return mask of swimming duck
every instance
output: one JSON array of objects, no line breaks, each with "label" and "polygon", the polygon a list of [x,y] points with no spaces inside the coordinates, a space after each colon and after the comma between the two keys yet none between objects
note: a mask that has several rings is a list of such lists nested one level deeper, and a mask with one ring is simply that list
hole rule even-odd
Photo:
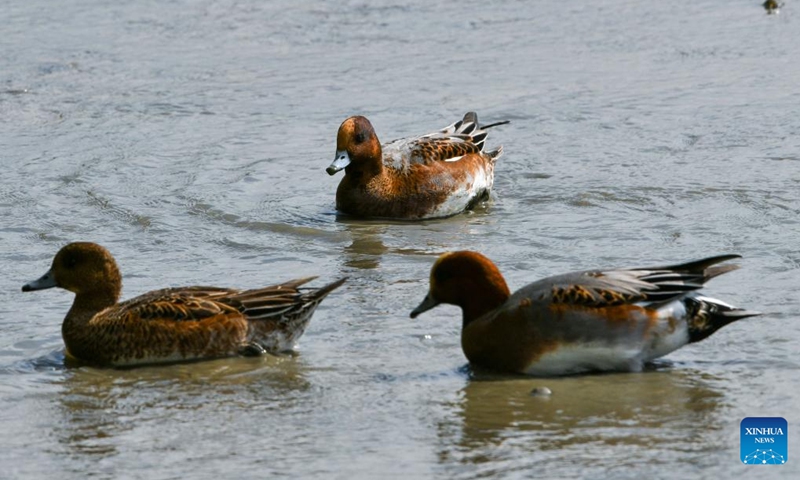
[{"label": "swimming duck", "polygon": [[290,350],[304,331],[315,309],[326,296],[344,282],[344,278],[320,288],[302,291],[298,288],[316,277],[303,278],[276,285],[250,290],[199,286],[172,288],[152,291],[120,303],[121,276],[115,260],[107,249],[94,243],[78,242],[66,245],[57,253],[48,272],[40,278],[23,286],[23,292],[59,287],[76,294],[73,304],[62,324],[62,334],[68,356],[92,364],[107,366],[125,366],[173,362],[240,355],[255,355]]},{"label": "swimming duck", "polygon": [[403,138],[381,145],[369,120],[361,115],[348,118],[339,126],[335,160],[326,170],[331,176],[344,169],[345,175],[338,187],[336,195],[336,207],[340,212],[361,217],[379,217],[401,219],[420,219],[446,217],[460,213],[487,199],[493,184],[495,163],[502,153],[502,146],[493,151],[483,152],[487,129],[510,122],[505,121],[479,127],[477,113],[469,112],[462,119],[439,131],[417,137]]},{"label": "swimming duck", "polygon": [[780,14],[780,9],[785,4],[781,3],[780,4],[775,0],[766,0],[762,5],[765,9],[768,14]]},{"label": "swimming duck", "polygon": [[677,265],[646,268],[582,271],[546,278],[530,284],[512,294],[497,267],[486,257],[476,252],[460,251],[441,255],[432,267],[429,292],[420,305],[411,312],[412,318],[442,303],[461,306],[463,317],[461,340],[463,350],[470,363],[497,370],[541,376],[564,375],[591,371],[618,370],[639,371],[644,363],[665,355],[687,344],[701,341],[731,322],[760,314],[741,309],[697,293],[709,279],[738,268],[734,265],[716,265],[739,255],[723,255]]}]

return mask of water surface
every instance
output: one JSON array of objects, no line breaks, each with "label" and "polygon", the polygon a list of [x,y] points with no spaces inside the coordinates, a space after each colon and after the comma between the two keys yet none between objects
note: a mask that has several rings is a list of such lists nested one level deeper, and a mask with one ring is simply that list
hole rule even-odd
[{"label": "water surface", "polygon": [[[799,424],[800,352],[800,211],[800,72],[798,15],[791,3],[777,16],[766,16],[758,1],[597,2],[295,2],[171,1],[112,4],[90,0],[58,6],[36,1],[4,2],[0,38],[0,266],[0,465],[4,478],[185,478],[295,477],[308,478],[737,478],[754,471],[739,462],[738,427],[744,416],[784,416],[792,427]],[[743,254],[742,269],[713,281],[707,293],[767,315],[730,326],[704,342],[680,350],[647,372],[539,380],[471,372],[459,348],[459,310],[443,306],[412,322],[407,315],[426,293],[429,268],[438,253],[455,249],[478,249],[497,262],[513,289],[543,276],[584,268],[663,264],[729,252]],[[252,287],[307,275],[352,279],[322,304],[293,357],[225,360],[168,367],[113,370],[65,366],[59,325],[73,298],[64,290],[21,294],[20,285],[44,273],[58,247],[80,239],[107,245],[122,266],[125,298],[159,287],[198,284]],[[492,202],[467,215],[418,223],[359,221],[335,216],[334,194],[339,178],[324,173],[334,154],[336,128],[349,114],[367,115],[382,140],[429,132],[451,123],[473,109],[485,123],[508,119],[513,123],[492,130],[486,146],[503,145]],[[768,468],[771,478],[798,478],[792,439],[787,466]],[[554,391],[548,399],[528,395],[538,385]]]}]

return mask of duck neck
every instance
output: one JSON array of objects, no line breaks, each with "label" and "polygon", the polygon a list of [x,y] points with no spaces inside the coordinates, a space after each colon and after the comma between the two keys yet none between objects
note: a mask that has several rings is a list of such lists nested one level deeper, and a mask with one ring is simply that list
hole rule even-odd
[{"label": "duck neck", "polygon": [[460,303],[462,309],[463,319],[463,323],[462,327],[466,327],[468,324],[503,305],[510,296],[510,292],[504,280],[500,277],[499,279],[490,279],[487,281],[482,281],[480,285],[476,285],[475,288],[463,289],[463,294]]},{"label": "duck neck", "polygon": [[369,156],[360,158],[356,161],[351,162],[345,169],[345,174],[353,178],[362,178],[367,179],[381,175],[383,172],[383,167],[382,154],[380,149],[378,149],[376,154],[369,155]]},{"label": "duck neck", "polygon": [[86,325],[96,314],[105,309],[116,304],[119,297],[119,289],[108,288],[100,290],[77,293],[72,306],[67,314],[61,331],[66,334],[67,330],[71,330],[72,328]]}]

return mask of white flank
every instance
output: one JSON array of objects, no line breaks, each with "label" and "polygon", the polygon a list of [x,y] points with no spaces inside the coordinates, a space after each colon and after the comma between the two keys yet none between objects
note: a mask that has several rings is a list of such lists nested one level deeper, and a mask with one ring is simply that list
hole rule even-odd
[{"label": "white flank", "polygon": [[526,370],[526,374],[538,376],[547,376],[562,375],[593,371],[613,371],[617,370],[640,371],[643,364],[641,357],[641,345],[610,345],[598,343],[591,343],[560,347],[555,351],[544,355]]},{"label": "white flank", "polygon": [[666,355],[684,346],[689,343],[689,337],[688,326],[686,317],[687,313],[682,299],[678,299],[665,305],[658,310],[659,314],[659,320],[657,325],[650,333],[649,337],[650,341],[645,347],[642,353],[644,361],[649,361]]},{"label": "white flank", "polygon": [[478,170],[472,178],[468,177],[466,184],[451,192],[443,203],[438,206],[430,213],[426,216],[427,218],[444,217],[454,215],[464,211],[469,202],[478,195],[487,190],[491,190],[493,183],[493,172],[487,172],[487,168],[483,167]]},{"label": "white flank", "polygon": [[526,370],[526,374],[543,376],[571,374],[592,371],[639,371],[645,363],[673,352],[689,343],[689,336],[685,304],[679,299],[660,307],[657,324],[640,340],[629,337],[616,342],[612,341],[606,342],[598,341],[594,342],[562,346],[555,351],[544,355]]}]

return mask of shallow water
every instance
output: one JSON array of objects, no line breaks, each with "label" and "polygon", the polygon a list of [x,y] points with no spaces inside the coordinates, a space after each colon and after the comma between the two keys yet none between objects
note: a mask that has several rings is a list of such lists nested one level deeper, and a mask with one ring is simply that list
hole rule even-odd
[{"label": "shallow water", "polygon": [[[0,30],[0,265],[0,425],[0,467],[3,478],[75,477],[140,478],[283,476],[338,478],[726,478],[754,474],[798,478],[793,439],[787,465],[753,470],[739,461],[739,421],[746,416],[784,416],[793,430],[800,419],[800,366],[794,353],[800,350],[800,214],[799,14],[790,2],[778,16],[766,16],[758,1],[598,2],[290,2],[174,1],[115,4],[88,0],[54,8],[51,1],[5,2]],[[478,249],[497,262],[513,289],[540,277],[581,268],[662,264],[727,252],[743,254],[742,269],[713,281],[707,293],[767,315],[727,327],[699,345],[684,347],[647,372],[546,379],[503,377],[469,370],[460,349],[458,309],[443,306],[412,322],[407,314],[425,295],[430,264],[443,250]],[[43,274],[59,246],[79,239],[107,245],[122,266],[125,298],[162,286],[200,284],[251,287],[307,275],[352,278],[321,305],[293,357],[225,360],[157,368],[111,370],[65,366],[59,325],[73,298],[64,290],[21,294],[20,285]],[[359,221],[335,216],[334,193],[339,180],[323,171],[333,158],[337,126],[352,113],[368,115],[382,140],[439,129],[471,109],[485,122],[509,119],[513,123],[492,130],[486,146],[503,145],[492,202],[467,215],[418,223]],[[549,398],[528,395],[538,385],[553,390]]]}]

